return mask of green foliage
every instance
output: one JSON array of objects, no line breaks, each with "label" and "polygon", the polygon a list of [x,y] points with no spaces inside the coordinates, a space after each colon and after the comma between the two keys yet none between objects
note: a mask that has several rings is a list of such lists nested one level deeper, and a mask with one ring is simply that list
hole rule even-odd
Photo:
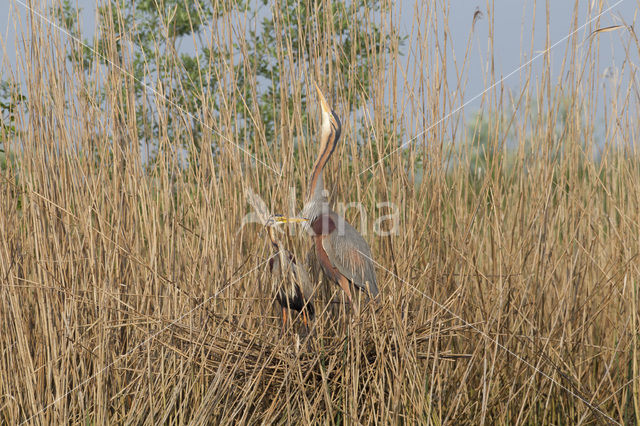
[{"label": "green foliage", "polygon": [[[2,81],[0,84],[0,143],[3,143],[15,135],[16,131],[15,125],[16,111],[19,105],[27,99],[20,93],[7,81]],[[0,151],[0,152],[4,152],[4,146]]]},{"label": "green foliage", "polygon": [[469,125],[467,146],[462,148],[470,153],[470,168],[469,172],[472,180],[482,180],[485,173],[501,173],[511,168],[514,163],[514,152],[505,148],[508,143],[509,135],[507,131],[507,126],[508,120],[503,114],[491,114],[487,118],[482,111],[479,111]]},{"label": "green foliage", "polygon": [[15,124],[17,111],[18,106],[27,99],[20,93],[7,80],[0,82],[0,171],[5,171],[10,163],[15,164],[16,159],[13,153],[8,151],[7,142],[16,136],[16,128]]},{"label": "green foliage", "polygon": [[[343,101],[349,110],[340,112],[346,116],[358,108],[357,93],[369,92],[372,85],[370,70],[381,55],[390,52],[390,36],[384,35],[380,26],[373,21],[373,15],[380,12],[380,0],[327,3],[319,0],[285,0],[273,5],[265,0],[261,0],[262,5],[272,5],[272,13],[263,14],[265,9],[256,2],[229,0],[222,2],[171,0],[148,0],[140,1],[113,0],[98,8],[99,26],[95,39],[71,53],[69,59],[89,73],[96,59],[102,64],[116,52],[122,56],[124,40],[131,40],[135,45],[133,57],[126,65],[135,78],[136,115],[139,134],[144,143],[155,146],[160,135],[166,132],[170,139],[188,147],[192,141],[196,151],[188,154],[195,157],[203,148],[204,133],[212,131],[202,125],[206,113],[218,118],[230,108],[220,97],[220,76],[215,70],[226,69],[232,63],[233,79],[244,102],[235,102],[233,132],[238,142],[251,151],[251,142],[263,137],[269,144],[274,140],[283,112],[290,115],[307,109],[307,100],[303,92],[301,105],[295,105],[292,99],[281,95],[289,90],[290,81],[283,81],[283,57],[287,59],[286,66],[295,68],[302,81],[303,70],[314,69],[328,75],[327,81],[335,81],[335,76],[355,87]],[[249,21],[257,23],[244,39],[239,38],[230,48],[208,49],[202,39],[216,31],[216,22],[225,14],[245,15]],[[169,114],[162,130],[155,115],[155,106],[144,102],[150,88],[161,85],[174,113]],[[68,0],[54,10],[58,20],[76,39],[82,39],[78,29],[78,12]],[[199,39],[200,50],[189,52],[179,46],[183,40]],[[175,119],[188,123],[189,132],[176,133]],[[317,58],[321,45],[331,46],[325,58]],[[215,154],[218,150],[219,140],[214,134],[211,150]],[[260,131],[256,125],[254,107],[259,109]],[[104,34],[120,34],[125,30],[128,34],[109,39]],[[302,119],[304,129],[308,119],[305,115]],[[398,38],[401,45],[404,39]]]},{"label": "green foliage", "polygon": [[[127,71],[134,76],[136,119],[141,140],[153,146],[161,133],[154,107],[145,102],[145,97],[160,84],[170,100],[169,104],[177,111],[184,111],[188,114],[168,114],[165,130],[169,137],[185,143],[184,136],[176,133],[172,124],[177,118],[191,121],[194,140],[200,141],[202,133],[201,118],[202,100],[215,88],[216,80],[204,79],[196,84],[198,75],[201,71],[199,64],[204,56],[203,52],[192,55],[177,53],[179,39],[190,35],[199,36],[203,34],[209,21],[215,16],[211,2],[185,2],[181,0],[148,0],[132,2],[121,0],[113,0],[98,8],[98,33],[92,42],[86,40],[68,55],[72,63],[81,65],[85,72],[90,72],[95,65],[106,65],[124,67],[125,40],[131,40],[135,45],[132,60],[126,64]],[[54,12],[58,20],[76,39],[81,39],[78,26],[79,11],[72,6],[69,0],[65,0]],[[119,63],[113,63],[113,57],[118,58]],[[110,39],[107,34],[118,34]]]},{"label": "green foliage", "polygon": [[[313,66],[319,67],[329,82],[339,77],[355,87],[363,89],[350,91],[345,99],[341,99],[351,112],[357,110],[360,100],[357,94],[370,91],[373,83],[371,69],[375,65],[374,59],[390,53],[391,37],[383,35],[380,26],[372,21],[372,11],[380,11],[380,0],[329,3],[319,0],[312,0],[306,3],[293,0],[286,0],[279,3],[279,20],[283,22],[279,26],[272,15],[263,18],[259,31],[251,31],[250,46],[248,58],[250,68],[256,70],[257,76],[265,82],[265,90],[260,94],[259,104],[267,108],[261,108],[265,124],[268,140],[272,138],[278,110],[269,106],[276,104],[282,86],[288,83],[282,81],[280,69],[282,64],[277,61],[279,54],[278,49],[287,48],[287,58],[294,62],[290,65],[298,70],[300,75],[307,69]],[[317,37],[319,33],[322,38],[322,42],[330,44],[332,48],[324,62],[318,64],[321,58],[316,57],[321,50],[320,41]],[[308,100],[303,92],[300,110],[307,111]],[[406,39],[395,34],[401,46]],[[327,7],[331,7],[330,12],[323,9]],[[263,4],[268,5],[267,0],[262,0]],[[289,111],[293,112],[293,106],[289,106]],[[316,102],[314,96],[310,102]],[[325,18],[331,16],[330,22]],[[357,52],[354,56],[349,53]],[[307,117],[302,118],[306,123]]]}]

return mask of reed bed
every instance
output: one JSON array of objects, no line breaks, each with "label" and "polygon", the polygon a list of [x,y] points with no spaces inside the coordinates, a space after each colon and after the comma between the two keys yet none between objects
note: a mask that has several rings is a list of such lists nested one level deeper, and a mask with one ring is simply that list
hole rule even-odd
[{"label": "reed bed", "polygon": [[[478,41],[470,19],[468,52],[453,52],[446,41],[449,30],[447,3],[418,5],[404,55],[390,3],[356,18],[375,21],[387,37],[385,54],[368,47],[373,39],[361,40],[362,50],[336,51],[328,18],[336,10],[306,0],[300,4],[313,12],[305,33],[307,66],[300,67],[284,30],[293,24],[281,18],[274,31],[284,34],[275,49],[282,85],[270,95],[276,110],[274,128],[266,130],[257,96],[262,84],[249,66],[238,75],[233,66],[243,55],[210,55],[207,75],[189,82],[203,90],[199,111],[185,109],[180,103],[182,88],[148,74],[138,81],[130,68],[136,43],[126,44],[129,28],[103,26],[104,51],[84,51],[107,64],[85,69],[76,53],[80,44],[48,22],[49,9],[36,9],[19,22],[18,64],[2,69],[4,79],[25,96],[12,115],[15,129],[2,128],[0,143],[5,155],[0,177],[0,418],[2,424],[228,424],[235,423],[412,424],[630,424],[640,418],[639,324],[640,177],[636,59],[640,50],[632,26],[600,33],[605,17],[570,37],[561,49],[561,72],[552,74],[551,53],[541,55],[542,71],[530,64],[522,68],[517,85],[507,86],[488,67],[480,117],[463,110],[452,114],[465,96],[470,51]],[[300,209],[316,151],[320,109],[314,104],[313,82],[319,82],[343,121],[342,141],[324,175],[334,202],[361,202],[362,208],[347,208],[344,215],[366,236],[376,260],[381,298],[350,315],[336,286],[318,284],[317,321],[306,336],[295,321],[283,334],[265,276],[270,247],[261,225],[242,222],[250,210],[243,193],[247,187],[261,194],[272,211],[286,213]],[[222,2],[209,34],[196,41],[217,52],[242,52],[251,15],[226,12]],[[604,34],[624,46],[628,58],[619,71],[631,85],[604,84],[596,63]],[[330,58],[368,63],[371,88],[351,75],[331,72]],[[285,241],[304,260],[311,241],[291,227]],[[373,217],[394,213],[398,232],[375,233]],[[136,104],[150,112],[158,131],[153,130],[135,111]],[[493,28],[491,1],[480,22]],[[215,75],[217,89],[208,93],[203,82]],[[451,67],[458,69],[456,82],[446,78]],[[204,129],[200,137],[192,132],[194,121]],[[145,85],[145,98],[136,97],[139,85]],[[382,230],[391,231],[391,219],[382,222]],[[582,25],[575,16],[570,31]],[[358,106],[351,114],[348,99]]]}]

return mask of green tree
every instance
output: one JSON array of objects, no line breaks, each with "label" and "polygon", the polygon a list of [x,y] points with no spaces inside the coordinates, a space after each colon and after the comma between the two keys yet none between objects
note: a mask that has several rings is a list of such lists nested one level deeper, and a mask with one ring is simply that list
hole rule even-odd
[{"label": "green tree", "polygon": [[486,173],[502,173],[511,169],[514,164],[514,147],[515,143],[508,129],[509,120],[503,113],[491,113],[487,115],[479,110],[468,125],[466,146],[460,147],[470,153],[470,166],[469,175],[474,180],[483,180]]},{"label": "green tree", "polygon": [[[215,65],[233,63],[234,78],[243,102],[236,103],[234,112],[234,132],[245,149],[251,150],[251,142],[261,137],[272,143],[282,112],[306,111],[307,101],[303,93],[302,105],[281,105],[281,93],[287,83],[282,80],[280,69],[284,54],[289,59],[288,64],[300,70],[317,67],[320,60],[316,55],[319,39],[332,46],[332,53],[322,60],[323,71],[342,76],[345,80],[357,82],[358,91],[352,91],[349,99],[343,100],[350,110],[341,112],[346,115],[356,110],[359,103],[355,93],[368,92],[372,84],[370,71],[379,55],[390,52],[390,39],[398,34],[384,35],[380,25],[373,22],[372,16],[380,12],[380,1],[357,0],[345,3],[316,0],[282,0],[278,2],[231,0],[221,2],[172,0],[146,0],[140,1],[112,0],[98,8],[100,34],[92,42],[86,41],[70,54],[70,59],[88,71],[94,66],[93,57],[104,63],[108,51],[122,51],[124,37],[108,38],[105,34],[116,34],[126,28],[129,38],[136,44],[134,56],[128,67],[135,77],[136,113],[139,134],[145,143],[155,145],[161,131],[166,131],[173,141],[192,137],[196,156],[203,148],[203,112],[207,111],[217,118],[228,105],[221,101],[218,91],[221,83]],[[212,22],[230,13],[243,14],[257,24],[246,37],[226,51],[203,48],[195,53],[179,49],[179,41],[192,38],[200,39],[211,35]],[[144,102],[147,89],[142,82],[151,80],[149,86],[156,87],[155,82],[161,82],[173,105],[180,113],[169,115],[166,128],[160,129],[148,102]],[[59,22],[79,40],[78,11],[66,0],[55,12]],[[190,129],[188,133],[175,134],[170,120],[186,120]],[[258,132],[250,106],[258,104],[262,131]],[[220,140],[213,136],[211,150],[215,155]],[[272,5],[271,14],[258,4]]]},{"label": "green tree", "polygon": [[14,86],[7,81],[2,81],[0,84],[0,171],[6,170],[8,161],[15,163],[15,156],[9,150],[6,142],[15,137],[16,133],[16,129],[15,125],[17,109],[21,103],[25,100],[24,96],[16,90]]}]

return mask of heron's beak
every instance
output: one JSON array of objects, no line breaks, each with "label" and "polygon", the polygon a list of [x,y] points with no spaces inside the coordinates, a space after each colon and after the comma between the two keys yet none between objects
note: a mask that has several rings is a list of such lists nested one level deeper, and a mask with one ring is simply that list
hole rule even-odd
[{"label": "heron's beak", "polygon": [[323,112],[327,113],[331,113],[331,109],[324,96],[317,84],[316,82],[315,85],[320,101]]},{"label": "heron's beak", "polygon": [[281,215],[276,215],[272,217],[274,224],[280,224],[299,223],[303,223],[308,221],[308,219],[303,217],[288,217]]}]

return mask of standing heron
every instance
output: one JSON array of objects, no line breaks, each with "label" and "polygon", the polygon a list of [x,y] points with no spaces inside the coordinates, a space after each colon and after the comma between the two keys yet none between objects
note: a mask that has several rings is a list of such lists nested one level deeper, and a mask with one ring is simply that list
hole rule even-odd
[{"label": "standing heron", "polygon": [[327,278],[340,286],[353,306],[350,284],[354,285],[358,290],[363,291],[371,298],[375,298],[379,292],[370,247],[361,235],[343,218],[331,209],[325,190],[322,175],[324,167],[335,150],[341,134],[341,123],[336,114],[329,106],[318,86],[316,85],[322,111],[322,121],[319,154],[312,171],[307,198],[301,214],[306,219],[305,226],[313,238],[316,258]]},{"label": "standing heron", "polygon": [[275,216],[266,223],[271,244],[277,252],[269,260],[269,269],[271,281],[271,289],[275,293],[282,310],[282,326],[284,332],[287,321],[287,310],[294,310],[301,313],[304,325],[308,329],[315,316],[314,306],[311,301],[313,290],[312,282],[304,266],[297,264],[293,254],[281,246],[275,232],[275,226],[281,223],[286,223],[287,219]]}]

